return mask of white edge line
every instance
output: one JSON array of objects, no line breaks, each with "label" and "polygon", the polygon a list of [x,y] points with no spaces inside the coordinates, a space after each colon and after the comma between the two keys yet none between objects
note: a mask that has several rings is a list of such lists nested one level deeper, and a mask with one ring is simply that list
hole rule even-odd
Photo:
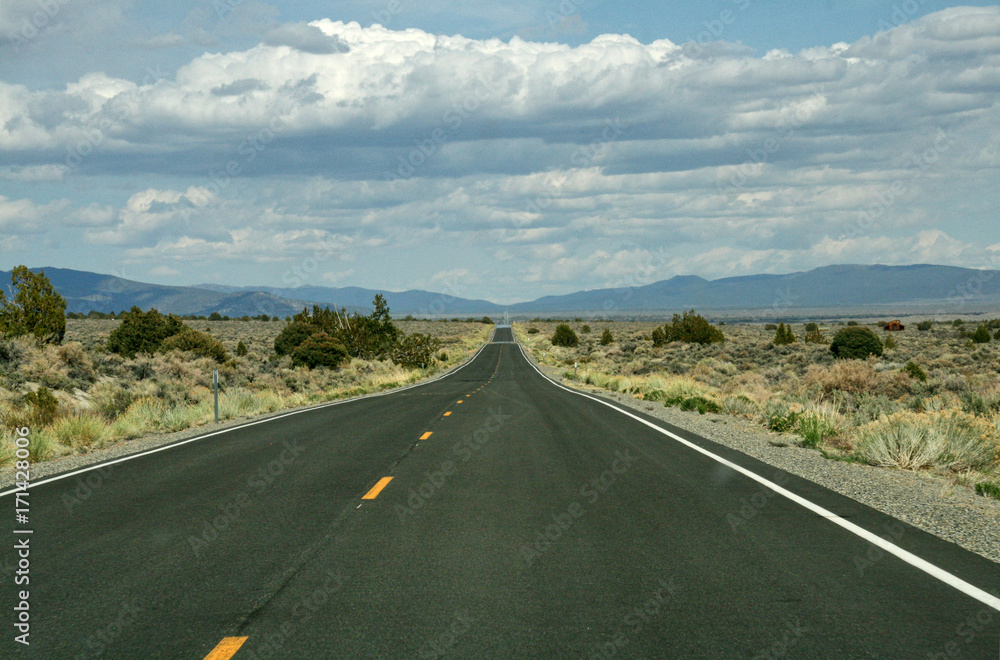
[{"label": "white edge line", "polygon": [[[472,363],[487,346],[492,343],[492,335],[468,361],[464,364],[437,378],[395,389],[321,404],[241,424],[172,443],[112,460],[93,464],[79,469],[30,482],[29,489],[38,486],[57,481],[88,472],[181,446],[193,442],[241,429],[274,421],[282,418],[357,401],[392,395],[400,392],[440,381],[451,376]],[[0,498],[23,490],[15,487],[0,492]]]},{"label": "white edge line", "polygon": [[518,344],[525,359],[536,372],[555,386],[572,393],[602,404],[647,426],[695,450],[759,483],[788,499],[903,560],[907,563],[969,596],[1000,612],[1000,599],[881,537],[792,492],[771,481],[712,452],[697,445],[686,439],[632,413],[599,398],[567,387],[544,374],[525,353],[523,345]]}]

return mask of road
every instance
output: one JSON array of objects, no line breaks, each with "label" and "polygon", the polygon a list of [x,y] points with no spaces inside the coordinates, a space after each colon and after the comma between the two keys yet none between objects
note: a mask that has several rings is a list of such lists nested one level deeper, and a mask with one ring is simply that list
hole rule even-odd
[{"label": "road", "polygon": [[[13,495],[0,497],[5,548],[0,555],[6,574],[0,592],[6,637],[0,643],[3,658],[401,658],[820,658],[996,658],[1000,644],[1000,612],[960,588],[963,583],[996,595],[1000,590],[998,565],[843,497],[679,429],[566,390],[542,377],[513,342],[510,330],[502,327],[471,363],[445,378],[399,392],[311,409],[31,487],[29,525],[15,524]],[[14,642],[16,612],[14,528],[30,527],[30,647]],[[869,531],[945,572],[943,579],[862,538],[844,524]],[[769,481],[803,501],[794,501],[743,472]]]}]

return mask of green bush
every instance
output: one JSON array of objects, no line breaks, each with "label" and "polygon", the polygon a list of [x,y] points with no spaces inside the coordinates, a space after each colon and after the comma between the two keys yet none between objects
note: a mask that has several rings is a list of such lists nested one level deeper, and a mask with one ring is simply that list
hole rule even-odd
[{"label": "green bush", "polygon": [[892,335],[888,335],[884,342],[884,349],[894,349],[898,347],[897,343]]},{"label": "green bush", "polygon": [[584,324],[581,329],[581,334],[589,334],[591,331],[590,325]]},{"label": "green bush", "polygon": [[916,327],[920,331],[927,331],[931,330],[934,324],[933,320],[927,320],[918,322]]},{"label": "green bush", "polygon": [[167,338],[188,329],[176,315],[164,316],[154,308],[144,313],[139,307],[133,306],[129,311],[123,313],[119,324],[110,334],[107,344],[108,351],[132,358],[140,353],[152,355]]},{"label": "green bush", "polygon": [[304,365],[311,369],[321,366],[336,369],[348,358],[348,352],[344,346],[325,333],[321,332],[308,338],[295,348],[291,355],[293,364],[297,366]]},{"label": "green bush", "polygon": [[186,327],[184,330],[165,339],[160,346],[160,350],[164,352],[175,350],[191,352],[201,357],[210,358],[221,364],[228,360],[228,355],[222,343],[218,340],[205,333]]},{"label": "green bush", "polygon": [[662,346],[666,341],[666,336],[663,329],[658,327],[652,331],[651,335],[651,339],[654,347]]},{"label": "green bush", "polygon": [[245,343],[241,340],[237,343],[236,352],[237,357],[245,357],[248,353],[248,349]]},{"label": "green bush", "polygon": [[579,340],[576,334],[568,324],[558,324],[550,343],[556,346],[575,347],[579,345]]},{"label": "green bush", "polygon": [[849,321],[848,321],[846,325],[850,327],[858,326],[859,325],[857,321],[851,320]]},{"label": "green bush", "polygon": [[274,341],[274,350],[277,355],[290,355],[305,341],[314,334],[316,334],[321,331],[314,325],[300,321],[293,321],[284,327],[277,336]]},{"label": "green bush", "polygon": [[397,364],[410,369],[423,368],[431,363],[432,357],[440,345],[440,341],[428,335],[419,333],[415,333],[400,338],[390,358]]},{"label": "green bush", "polygon": [[600,340],[600,344],[604,346],[610,345],[614,340],[613,336],[609,328],[605,328],[603,332]]},{"label": "green bush", "polygon": [[814,448],[819,446],[826,438],[834,437],[838,430],[825,418],[819,415],[806,413],[801,416],[798,421],[798,431],[803,439],[801,444],[805,447]]},{"label": "green bush", "polygon": [[883,345],[878,336],[869,328],[858,326],[850,326],[838,330],[831,343],[830,350],[835,357],[842,359],[867,359],[871,354],[880,357],[883,353]]},{"label": "green bush", "polygon": [[808,332],[814,332],[819,331],[818,325],[814,322],[810,322],[805,325],[805,330],[808,334]]},{"label": "green bush", "polygon": [[30,427],[47,426],[54,422],[58,414],[58,401],[49,389],[45,387],[40,387],[34,392],[30,392],[23,397],[22,403],[27,409],[25,418],[16,423],[11,423],[12,426],[26,425]]},{"label": "green bush", "polygon": [[811,330],[806,333],[804,340],[806,343],[825,344],[828,342],[820,330],[816,329],[817,330]]},{"label": "green bush", "polygon": [[778,325],[776,330],[776,334],[773,340],[774,345],[788,345],[796,342],[796,338],[792,331],[790,326],[786,326],[783,322]]},{"label": "green bush", "polygon": [[722,331],[712,325],[703,317],[690,310],[682,315],[674,314],[671,323],[663,327],[666,342],[678,341],[687,343],[708,344],[726,341]]},{"label": "green bush", "polygon": [[928,377],[925,371],[918,365],[910,360],[902,369],[902,371],[914,379],[923,382],[927,382]]},{"label": "green bush", "polygon": [[991,335],[985,324],[981,324],[970,336],[973,342],[978,343],[988,343],[991,339]]},{"label": "green bush", "polygon": [[721,413],[722,409],[720,405],[715,402],[704,397],[697,396],[685,399],[680,402],[680,409],[684,411],[696,410],[702,415],[709,412],[714,413]]},{"label": "green bush", "polygon": [[988,481],[983,481],[976,484],[975,488],[975,492],[985,497],[991,497],[995,499],[1000,499],[1000,484]]},{"label": "green bush", "polygon": [[778,330],[778,325],[769,323],[764,326],[765,331],[770,331],[772,332]]},{"label": "green bush", "polygon": [[527,330],[527,334],[531,335],[532,334],[537,334],[540,332],[538,328],[532,327]]},{"label": "green bush", "polygon": [[34,273],[22,264],[14,268],[11,274],[11,290],[15,292],[10,300],[0,289],[0,333],[10,337],[33,335],[39,342],[60,344],[65,334],[66,318],[65,312],[66,302],[42,272]]}]

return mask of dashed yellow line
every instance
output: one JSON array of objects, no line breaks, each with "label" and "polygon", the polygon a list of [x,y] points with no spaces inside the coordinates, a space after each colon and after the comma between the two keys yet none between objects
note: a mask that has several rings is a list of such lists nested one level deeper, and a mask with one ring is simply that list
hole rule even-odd
[{"label": "dashed yellow line", "polygon": [[450,411],[446,412],[442,415],[446,417],[451,415],[453,413]]},{"label": "dashed yellow line", "polygon": [[458,400],[457,402],[458,404],[462,404],[463,402],[463,400]]},{"label": "dashed yellow line", "polygon": [[244,637],[229,637],[223,638],[213,650],[206,656],[204,660],[228,660],[234,656],[248,638]]},{"label": "dashed yellow line", "polygon": [[429,438],[432,434],[432,431],[428,431],[421,435],[419,439],[421,440],[425,440]]},{"label": "dashed yellow line", "polygon": [[382,478],[364,495],[362,499],[369,500],[375,499],[379,494],[388,484],[394,477],[388,476]]}]

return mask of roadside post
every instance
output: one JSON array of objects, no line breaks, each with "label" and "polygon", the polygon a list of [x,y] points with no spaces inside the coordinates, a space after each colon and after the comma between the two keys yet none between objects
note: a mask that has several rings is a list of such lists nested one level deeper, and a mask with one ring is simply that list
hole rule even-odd
[{"label": "roadside post", "polygon": [[219,387],[218,369],[213,369],[213,378],[214,400],[214,418],[216,425],[219,421],[219,400],[218,385]]}]

